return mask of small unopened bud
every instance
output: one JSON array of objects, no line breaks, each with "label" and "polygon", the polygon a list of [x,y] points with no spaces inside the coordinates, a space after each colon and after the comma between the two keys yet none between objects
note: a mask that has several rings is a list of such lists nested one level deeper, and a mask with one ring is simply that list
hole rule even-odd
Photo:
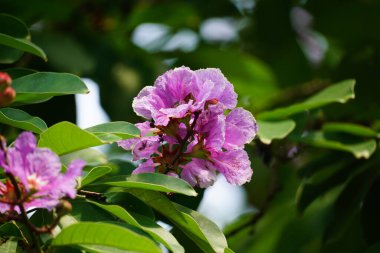
[{"label": "small unopened bud", "polygon": [[215,105],[220,101],[218,99],[214,98],[213,99],[207,100],[205,104],[205,109],[208,109],[208,106],[211,105]]},{"label": "small unopened bud", "polygon": [[57,207],[56,208],[56,212],[59,217],[61,217],[67,214],[67,213],[71,212],[72,208],[72,206],[70,202],[66,200],[61,200]]},{"label": "small unopened bud", "polygon": [[12,81],[10,76],[6,73],[4,72],[0,72],[0,88],[1,88],[5,89],[3,88],[10,86]]},{"label": "small unopened bud", "polygon": [[10,105],[13,101],[16,95],[16,93],[14,89],[11,87],[9,86],[4,89],[4,90],[0,92],[0,107],[5,107]]}]

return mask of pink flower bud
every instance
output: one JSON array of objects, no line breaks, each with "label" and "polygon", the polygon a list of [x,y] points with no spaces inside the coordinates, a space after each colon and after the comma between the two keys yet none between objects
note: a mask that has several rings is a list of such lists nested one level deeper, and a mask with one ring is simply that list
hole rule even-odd
[{"label": "pink flower bud", "polygon": [[4,72],[0,72],[0,92],[4,91],[6,88],[10,86],[12,81],[10,76],[6,73]]},{"label": "pink flower bud", "polygon": [[8,86],[1,92],[0,93],[0,107],[5,107],[10,105],[13,101],[16,95],[16,93],[14,89],[12,87]]}]

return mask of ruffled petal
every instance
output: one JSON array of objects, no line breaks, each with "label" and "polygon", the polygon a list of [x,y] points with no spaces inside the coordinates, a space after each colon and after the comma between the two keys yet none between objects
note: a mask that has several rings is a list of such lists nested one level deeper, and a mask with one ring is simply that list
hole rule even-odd
[{"label": "ruffled petal", "polygon": [[[209,68],[205,69],[201,69],[196,71],[195,72],[201,83],[210,82],[210,81],[214,84],[210,93],[209,99],[216,99],[224,105],[226,109],[231,109],[235,107],[237,103],[237,95],[234,91],[233,85],[228,81],[219,69],[213,68]],[[200,92],[205,92],[204,90],[200,90]],[[211,87],[210,85],[207,86]]]},{"label": "ruffled petal", "polygon": [[181,174],[181,178],[188,182],[190,185],[194,186],[198,186],[202,188],[206,188],[210,186],[214,183],[216,179],[216,175],[215,170],[214,170],[210,167],[208,162],[204,160],[194,158],[192,161],[186,164],[181,166],[183,169]]},{"label": "ruffled petal", "polygon": [[132,106],[136,114],[140,116],[148,119],[152,118],[151,113],[151,106],[149,100],[149,98],[152,92],[155,88],[151,86],[145,86],[134,99],[132,103]]},{"label": "ruffled petal", "polygon": [[148,159],[148,160],[140,164],[132,173],[133,174],[149,173],[153,173],[155,172],[155,168],[156,164],[150,159]]},{"label": "ruffled petal", "polygon": [[252,176],[253,172],[250,166],[250,161],[247,153],[243,150],[232,150],[231,151],[214,153],[212,160],[214,165],[217,170],[223,174],[229,183],[236,185],[241,185],[245,183],[250,181]]},{"label": "ruffled petal", "polygon": [[236,108],[229,113],[226,118],[226,123],[225,142],[223,147],[227,149],[232,149],[243,148],[244,144],[250,143],[254,138],[258,130],[257,126],[256,121],[253,116],[250,112],[241,108]]}]

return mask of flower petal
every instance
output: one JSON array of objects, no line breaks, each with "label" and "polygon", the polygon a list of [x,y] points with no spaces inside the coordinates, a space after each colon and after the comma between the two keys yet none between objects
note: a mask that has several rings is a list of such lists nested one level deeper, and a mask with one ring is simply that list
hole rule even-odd
[{"label": "flower petal", "polygon": [[235,108],[229,113],[226,118],[226,123],[225,142],[223,147],[227,149],[232,149],[243,148],[244,144],[250,143],[256,135],[258,128],[255,120],[252,114],[248,111],[241,108]]},{"label": "flower petal", "polygon": [[216,169],[222,173],[225,177],[229,183],[236,185],[241,185],[245,183],[250,181],[253,172],[250,166],[250,161],[246,151],[238,149],[240,150],[233,150],[225,152],[221,152],[215,153],[212,160]]},{"label": "flower petal", "polygon": [[194,158],[192,161],[182,166],[183,169],[181,174],[181,178],[187,181],[190,185],[195,186],[197,185],[202,188],[206,188],[210,186],[214,183],[216,179],[216,175],[215,171],[211,168],[206,160],[198,159]]}]

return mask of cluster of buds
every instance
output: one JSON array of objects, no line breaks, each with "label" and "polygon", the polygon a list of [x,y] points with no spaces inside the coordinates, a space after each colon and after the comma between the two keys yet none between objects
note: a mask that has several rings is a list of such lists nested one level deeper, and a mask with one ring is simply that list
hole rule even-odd
[{"label": "cluster of buds", "polygon": [[213,184],[216,179],[217,170],[223,174],[230,184],[241,185],[251,180],[252,172],[249,158],[243,146],[252,141],[257,132],[256,121],[250,112],[241,108],[236,108],[237,96],[232,85],[224,76],[219,69],[204,69],[193,71],[185,67],[180,67],[165,73],[157,79],[154,85],[145,87],[133,101],[133,109],[140,116],[147,118],[146,122],[135,124],[141,131],[140,138],[122,140],[117,144],[127,150],[132,150],[133,160],[142,160],[139,165],[132,173],[152,173],[157,172],[184,179],[192,185],[204,188]]},{"label": "cluster of buds", "polygon": [[10,76],[6,73],[2,72],[0,72],[0,107],[5,107],[10,105],[14,99],[16,95],[16,93],[14,89],[13,89],[11,85],[12,81]]}]

